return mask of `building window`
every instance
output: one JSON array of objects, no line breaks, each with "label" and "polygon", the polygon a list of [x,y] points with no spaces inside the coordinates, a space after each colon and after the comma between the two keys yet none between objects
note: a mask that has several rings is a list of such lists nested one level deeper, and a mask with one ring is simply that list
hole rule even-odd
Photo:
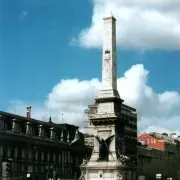
[{"label": "building window", "polygon": [[22,162],[21,167],[21,171],[24,172],[25,170],[25,166]]},{"label": "building window", "polygon": [[47,156],[47,161],[50,161],[50,153],[48,151]]},{"label": "building window", "polygon": [[154,143],[156,143],[156,140],[154,138]]},{"label": "building window", "polygon": [[154,142],[152,138],[151,141],[152,144]]},{"label": "building window", "polygon": [[21,158],[25,158],[25,150],[23,148],[21,151]]},{"label": "building window", "polygon": [[3,156],[3,146],[1,144],[0,149],[0,156]]},{"label": "building window", "polygon": [[11,147],[8,147],[8,149],[7,156],[10,157],[11,157]]},{"label": "building window", "polygon": [[30,150],[29,149],[28,154],[29,159],[32,159],[32,151]]},{"label": "building window", "polygon": [[14,157],[17,158],[18,156],[18,151],[17,147],[15,147],[14,152]]},{"label": "building window", "polygon": [[42,174],[44,171],[44,167],[45,166],[41,165],[41,170]]},{"label": "building window", "polygon": [[35,165],[35,171],[37,174],[38,170],[38,165]]},{"label": "building window", "polygon": [[60,157],[62,157],[61,161],[62,167],[62,173],[64,173],[64,151],[62,151],[62,156]]},{"label": "building window", "polygon": [[149,139],[147,139],[147,144],[149,144]]},{"label": "building window", "polygon": [[33,171],[33,167],[30,163],[28,166],[28,173],[32,173]]},{"label": "building window", "polygon": [[58,158],[58,162],[61,162],[61,153],[59,153]]},{"label": "building window", "polygon": [[41,160],[44,161],[44,152],[41,152]]},{"label": "building window", "polygon": [[56,154],[53,154],[53,160],[55,163],[56,159]]},{"label": "building window", "polygon": [[38,160],[38,151],[36,151],[35,155],[35,159]]}]

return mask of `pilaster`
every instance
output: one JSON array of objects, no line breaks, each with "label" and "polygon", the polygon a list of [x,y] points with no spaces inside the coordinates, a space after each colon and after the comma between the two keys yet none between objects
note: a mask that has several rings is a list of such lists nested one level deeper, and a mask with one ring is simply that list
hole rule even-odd
[{"label": "pilaster", "polygon": [[26,134],[31,135],[32,135],[32,126],[31,122],[27,122],[26,125]]},{"label": "pilaster", "polygon": [[40,125],[38,126],[39,130],[39,137],[44,137],[44,129],[43,125]]},{"label": "pilaster", "polygon": [[12,131],[15,132],[19,132],[20,131],[19,126],[19,120],[15,118],[14,117],[13,122]]}]

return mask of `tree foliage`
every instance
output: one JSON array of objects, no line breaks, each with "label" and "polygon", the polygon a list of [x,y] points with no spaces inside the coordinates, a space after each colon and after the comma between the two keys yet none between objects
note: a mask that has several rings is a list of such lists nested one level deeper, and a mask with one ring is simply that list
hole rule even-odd
[{"label": "tree foliage", "polygon": [[175,156],[168,156],[163,159],[155,159],[150,162],[152,163],[146,164],[143,167],[145,174],[148,180],[149,179],[155,179],[157,173],[158,174],[162,174],[163,177],[173,177],[178,180],[180,180],[180,159],[179,157],[174,155]]}]

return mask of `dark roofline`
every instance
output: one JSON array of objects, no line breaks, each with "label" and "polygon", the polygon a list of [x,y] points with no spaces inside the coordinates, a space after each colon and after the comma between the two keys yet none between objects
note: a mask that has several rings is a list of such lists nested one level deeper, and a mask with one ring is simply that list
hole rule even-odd
[{"label": "dark roofline", "polygon": [[132,111],[136,111],[136,109],[127,105],[123,104],[122,103],[122,107]]},{"label": "dark roofline", "polygon": [[53,122],[51,123],[36,119],[32,118],[27,118],[27,117],[14,114],[8,112],[0,111],[0,115],[6,116],[11,118],[13,119],[15,118],[20,120],[27,121],[35,123],[44,125],[51,126],[59,128],[63,128],[63,130],[65,126],[68,126],[75,129],[78,129],[78,126],[76,126],[69,124],[65,123],[61,124],[53,123]]}]

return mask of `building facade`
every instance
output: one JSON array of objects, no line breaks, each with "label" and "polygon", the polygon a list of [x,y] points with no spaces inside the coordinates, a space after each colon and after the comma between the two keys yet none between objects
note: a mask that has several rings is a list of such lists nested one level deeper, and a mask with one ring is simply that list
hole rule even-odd
[{"label": "building facade", "polygon": [[172,134],[169,135],[165,133],[161,133],[153,132],[151,133],[144,133],[138,136],[137,140],[138,140],[137,152],[138,166],[138,175],[141,176],[145,176],[147,180],[152,180],[150,179],[155,178],[155,174],[159,173],[163,175],[165,175],[166,176],[162,178],[173,177],[177,178],[178,169],[177,169],[180,165],[180,158],[179,160],[180,154],[180,144],[179,137],[173,137]]},{"label": "building facade", "polygon": [[178,138],[176,139],[172,137],[172,136],[165,133],[164,133],[150,132],[152,133],[147,134],[149,133],[144,133],[139,136],[137,137],[139,138],[137,138],[139,142],[144,142],[149,147],[160,150],[165,151],[169,153],[176,154],[177,150],[177,142]]},{"label": "building facade", "polygon": [[[77,179],[80,174],[79,166],[82,162],[85,151],[84,144],[84,136],[77,131],[78,127],[72,125],[66,124],[56,124],[51,121],[45,122],[33,119],[30,116],[27,111],[27,117],[24,117],[4,112],[0,112],[0,158],[1,162],[11,160],[12,166],[12,171],[11,176],[15,177],[20,176],[24,177],[29,173],[33,179],[41,180],[45,180],[46,176],[52,176],[52,171],[56,173],[59,178],[66,179]],[[74,145],[70,145],[72,141],[78,137],[79,135],[79,142]],[[1,165],[0,172],[2,176],[3,170]]]}]

